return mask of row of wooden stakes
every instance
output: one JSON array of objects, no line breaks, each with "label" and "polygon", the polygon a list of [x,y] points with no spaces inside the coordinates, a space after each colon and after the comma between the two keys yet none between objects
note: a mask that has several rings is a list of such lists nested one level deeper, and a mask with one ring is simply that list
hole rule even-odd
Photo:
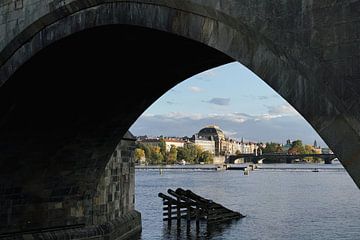
[{"label": "row of wooden stakes", "polygon": [[207,224],[222,222],[245,217],[245,216],[238,212],[233,211],[225,207],[220,204],[208,199],[202,197],[196,194],[190,190],[185,190],[181,188],[177,188],[175,191],[171,189],[167,191],[170,196],[160,193],[158,195],[163,201],[163,220],[170,222],[175,219],[179,221],[182,219],[186,219],[189,224],[191,220],[196,220],[196,225],[198,226],[200,220],[206,220]]}]

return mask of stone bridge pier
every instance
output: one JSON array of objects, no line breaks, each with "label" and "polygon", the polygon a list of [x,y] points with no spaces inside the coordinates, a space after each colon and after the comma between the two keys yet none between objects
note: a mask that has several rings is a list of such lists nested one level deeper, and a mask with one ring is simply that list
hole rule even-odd
[{"label": "stone bridge pier", "polygon": [[[78,159],[76,173],[74,173],[71,166],[65,168],[50,160],[35,166],[15,166],[16,182],[13,175],[2,173],[1,177],[0,212],[0,224],[1,230],[0,239],[126,239],[137,234],[141,231],[141,214],[134,210],[135,197],[134,186],[134,161],[133,157],[134,137],[128,132],[118,145],[105,166],[88,166],[84,160]],[[24,171],[31,171],[30,175]],[[72,155],[69,150],[66,154]]]},{"label": "stone bridge pier", "polygon": [[16,237],[26,239],[121,239],[140,229],[140,215],[134,209],[134,179],[131,150],[133,141],[128,129],[144,111],[167,91],[189,77],[208,69],[234,61],[240,62],[256,74],[294,107],[314,128],[334,152],[344,166],[356,185],[360,186],[360,56],[360,0],[268,0],[264,1],[230,0],[1,0],[0,5],[0,231],[1,237]]}]

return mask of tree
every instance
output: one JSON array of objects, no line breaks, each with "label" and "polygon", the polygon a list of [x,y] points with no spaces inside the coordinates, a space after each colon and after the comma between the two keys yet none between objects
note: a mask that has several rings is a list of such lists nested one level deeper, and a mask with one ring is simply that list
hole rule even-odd
[{"label": "tree", "polygon": [[160,153],[164,156],[166,155],[166,144],[164,140],[165,139],[160,139],[159,145],[160,149]]},{"label": "tree", "polygon": [[288,152],[290,154],[303,154],[305,153],[305,149],[303,145],[301,140],[296,140],[292,142],[292,145]]},{"label": "tree", "polygon": [[194,158],[195,163],[199,163],[200,162],[200,158],[202,154],[204,151],[202,147],[197,145],[195,145],[195,160]]},{"label": "tree", "polygon": [[141,143],[138,145],[138,148],[143,149],[145,153],[145,157],[146,159],[150,159],[151,155],[151,150],[149,146]]},{"label": "tree", "polygon": [[175,146],[173,144],[170,149],[169,153],[167,153],[167,162],[170,164],[174,164],[176,162],[177,158],[177,150]]},{"label": "tree", "polygon": [[178,147],[177,150],[177,160],[179,161],[188,159],[188,153],[185,147]]},{"label": "tree", "polygon": [[202,152],[202,150],[200,147],[193,144],[187,144],[183,147],[178,147],[177,150],[177,160],[179,161],[184,160],[190,163],[198,163],[198,161],[199,157]]},{"label": "tree", "polygon": [[200,155],[198,161],[199,162],[203,162],[207,164],[213,163],[213,154],[212,154],[208,151],[203,151]]},{"label": "tree", "polygon": [[197,152],[194,144],[187,144],[185,147],[185,148],[187,152],[188,159],[186,161],[190,162],[191,163],[195,163],[195,159],[197,158]]},{"label": "tree", "polygon": [[140,148],[136,148],[135,151],[134,156],[135,154],[135,159],[138,163],[141,159],[145,158],[145,152],[144,150]]},{"label": "tree", "polygon": [[[315,149],[315,147],[310,145],[305,145],[304,150],[305,148],[305,154],[315,154],[318,152]],[[323,159],[316,157],[308,157],[304,158],[305,161],[313,163],[319,163],[323,162]]]},{"label": "tree", "polygon": [[303,147],[302,141],[300,140],[296,140],[292,142],[292,147]]},{"label": "tree", "polygon": [[304,153],[307,154],[313,154],[317,152],[315,151],[313,146],[309,145],[305,145],[304,148]]},{"label": "tree", "polygon": [[150,149],[151,150],[150,161],[151,164],[157,164],[155,165],[161,164],[163,163],[164,157],[161,153],[160,151],[160,147],[158,146],[151,146]]},{"label": "tree", "polygon": [[280,144],[279,143],[269,142],[271,143],[266,143],[266,147],[263,149],[263,153],[275,153],[282,152],[282,149]]}]

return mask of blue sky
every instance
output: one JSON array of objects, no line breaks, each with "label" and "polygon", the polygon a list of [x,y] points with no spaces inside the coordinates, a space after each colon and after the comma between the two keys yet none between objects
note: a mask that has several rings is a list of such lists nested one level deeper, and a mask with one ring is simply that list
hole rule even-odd
[{"label": "blue sky", "polygon": [[296,110],[291,107],[287,102],[255,74],[239,63],[233,62],[198,74],[182,82],[167,92],[146,110],[132,126],[129,130],[135,135],[162,136],[191,136],[205,126],[213,124],[218,125],[228,137],[240,140],[242,137],[246,140],[260,142],[274,142],[285,143],[287,139],[293,140],[300,139],[307,144],[311,144],[316,140],[318,144],[325,147],[326,145],[321,138]]}]

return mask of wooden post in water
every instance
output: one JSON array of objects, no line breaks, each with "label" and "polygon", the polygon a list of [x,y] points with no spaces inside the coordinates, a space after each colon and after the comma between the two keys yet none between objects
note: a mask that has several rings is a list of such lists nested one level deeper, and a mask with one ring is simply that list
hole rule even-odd
[{"label": "wooden post in water", "polygon": [[196,211],[195,209],[196,213],[196,228],[198,231],[199,227],[199,217],[200,219],[199,214],[200,213],[198,203],[196,206]]},{"label": "wooden post in water", "polygon": [[[171,226],[171,220],[177,218],[178,230],[179,230],[181,226],[181,219],[186,217],[187,225],[187,231],[190,231],[191,219],[196,218],[196,229],[198,232],[200,225],[200,219],[206,219],[207,223],[210,224],[246,217],[239,212],[235,212],[209,199],[204,198],[196,194],[189,190],[184,190],[179,188],[175,191],[168,189],[168,193],[173,196],[173,197],[160,193],[157,195],[163,199],[163,211],[164,221],[168,221],[168,226]],[[176,210],[176,216],[171,216],[175,213],[172,209]],[[186,216],[180,214],[183,214],[186,213]]]},{"label": "wooden post in water", "polygon": [[191,206],[189,202],[187,200],[187,228],[190,228],[191,214]]},{"label": "wooden post in water", "polygon": [[168,226],[171,226],[172,216],[172,205],[170,201],[168,201],[168,208],[167,206],[168,210],[167,208],[168,214]]},{"label": "wooden post in water", "polygon": [[[181,219],[180,204],[177,204],[177,225],[178,229],[180,227]],[[180,197],[177,197],[177,202],[180,203],[181,201],[180,202]]]}]

